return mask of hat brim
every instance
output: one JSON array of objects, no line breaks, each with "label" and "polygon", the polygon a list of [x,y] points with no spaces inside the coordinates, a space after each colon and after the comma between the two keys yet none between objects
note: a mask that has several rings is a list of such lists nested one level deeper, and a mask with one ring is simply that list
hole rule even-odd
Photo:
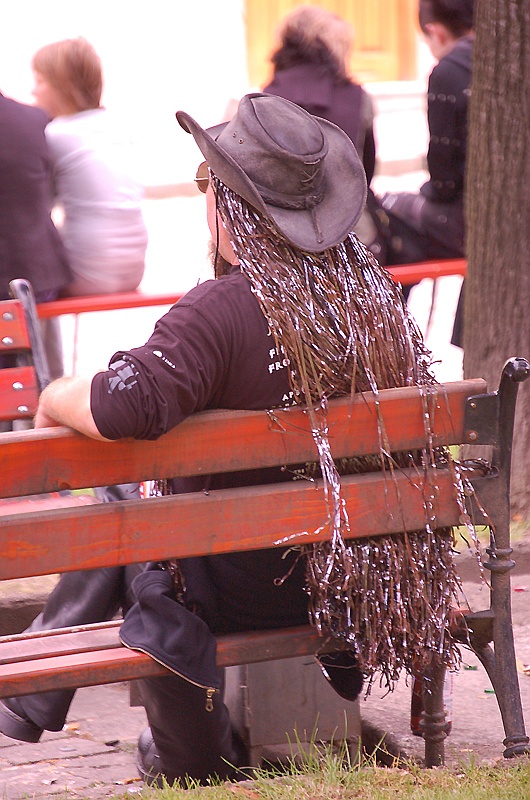
[{"label": "hat brim", "polygon": [[192,135],[214,174],[227,186],[270,220],[280,233],[297,248],[311,252],[321,252],[342,242],[354,227],[360,216],[366,200],[367,188],[364,168],[350,139],[341,129],[323,118],[315,117],[322,128],[328,143],[328,151],[324,162],[325,188],[324,197],[315,210],[322,239],[318,237],[312,211],[282,208],[265,202],[253,183],[234,159],[218,144],[217,139],[228,123],[224,123],[207,129],[202,128],[187,112],[178,111],[175,116],[182,128]]}]

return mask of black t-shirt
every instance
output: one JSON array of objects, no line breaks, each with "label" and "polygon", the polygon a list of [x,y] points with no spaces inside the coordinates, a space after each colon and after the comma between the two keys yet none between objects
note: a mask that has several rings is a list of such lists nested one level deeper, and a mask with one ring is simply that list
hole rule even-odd
[{"label": "black t-shirt", "polygon": [[155,439],[174,427],[192,413],[207,409],[263,409],[292,404],[288,381],[288,366],[282,354],[278,352],[264,316],[245,276],[238,270],[225,277],[206,282],[193,289],[157,322],[155,329],[145,346],[125,352],[118,352],[112,357],[108,371],[97,374],[92,382],[91,409],[97,426],[102,435],[110,439],[129,437],[140,439]]},{"label": "black t-shirt", "polygon": [[[288,362],[276,346],[258,302],[252,292],[248,279],[236,268],[230,275],[204,283],[193,289],[161,318],[145,346],[113,355],[108,370],[94,376],[91,394],[91,410],[98,429],[105,438],[156,439],[195,412],[208,409],[239,409],[256,410],[289,405],[293,402],[288,379]],[[283,549],[191,559],[183,562],[189,601],[198,607],[212,628],[217,631],[301,624],[307,620],[307,601],[303,590],[303,568],[300,562],[283,586],[275,586],[273,581],[287,573],[297,556],[293,552],[285,559]],[[277,470],[257,471],[253,473],[226,474],[212,478],[182,479],[174,482],[176,491],[181,492],[286,479],[286,474]]]}]

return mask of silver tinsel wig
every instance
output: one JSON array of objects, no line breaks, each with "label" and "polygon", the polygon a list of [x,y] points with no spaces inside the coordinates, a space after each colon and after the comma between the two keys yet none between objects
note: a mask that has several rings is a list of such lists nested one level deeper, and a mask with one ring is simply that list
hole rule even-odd
[{"label": "silver tinsel wig", "polygon": [[[371,681],[378,672],[383,682],[391,688],[402,668],[411,674],[436,658],[454,669],[460,657],[449,631],[450,612],[459,586],[453,563],[453,530],[432,525],[427,506],[425,527],[417,532],[370,538],[352,538],[339,475],[374,469],[374,459],[358,458],[335,464],[331,455],[326,423],[327,401],[332,398],[369,390],[376,396],[381,389],[416,385],[427,389],[436,382],[430,370],[431,359],[417,327],[407,310],[399,288],[353,232],[342,243],[319,254],[304,252],[290,245],[262,216],[212,175],[218,208],[244,273],[249,280],[276,341],[289,364],[290,381],[296,402],[306,407],[319,456],[319,470],[327,497],[329,538],[324,542],[302,547],[306,563],[310,618],[320,631],[355,652],[359,665]],[[383,444],[375,466],[391,475],[402,466],[435,467],[450,462],[449,452],[429,447],[427,430],[425,450],[412,453],[388,453]],[[455,486],[460,482],[458,467],[454,464]]]}]

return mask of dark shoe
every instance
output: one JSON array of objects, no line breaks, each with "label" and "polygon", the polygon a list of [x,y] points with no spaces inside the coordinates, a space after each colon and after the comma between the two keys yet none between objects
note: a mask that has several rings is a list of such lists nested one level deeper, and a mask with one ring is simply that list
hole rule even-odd
[{"label": "dark shoe", "polygon": [[[171,783],[161,768],[159,755],[150,728],[146,728],[139,736],[136,755],[136,766],[139,774],[143,781],[148,785],[162,788]],[[248,762],[248,753],[243,743],[235,733],[234,735],[234,746],[237,753],[237,764],[233,765],[225,779],[235,781],[246,780],[256,776],[253,768],[242,766]]]},{"label": "dark shoe", "polygon": [[35,743],[39,741],[44,729],[36,725],[24,712],[17,698],[7,698],[0,701],[0,732],[11,738],[31,743]]},{"label": "dark shoe", "polygon": [[344,699],[351,701],[356,700],[362,690],[363,682],[363,673],[359,670],[354,652],[351,650],[341,650],[318,656],[317,659],[324,674],[334,690]]},{"label": "dark shoe", "polygon": [[163,788],[165,782],[163,778],[163,773],[160,766],[160,758],[158,754],[150,728],[146,728],[139,736],[136,755],[136,766],[140,776],[147,785],[151,785]]}]

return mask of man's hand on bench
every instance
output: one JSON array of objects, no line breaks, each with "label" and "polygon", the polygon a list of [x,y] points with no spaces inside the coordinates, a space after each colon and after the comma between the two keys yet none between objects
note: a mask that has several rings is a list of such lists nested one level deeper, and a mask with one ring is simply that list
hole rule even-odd
[{"label": "man's hand on bench", "polygon": [[100,434],[92,415],[90,403],[90,396],[92,376],[75,376],[61,378],[49,384],[41,394],[35,421],[35,428],[66,426],[74,429],[92,438],[104,441],[109,441]]}]

